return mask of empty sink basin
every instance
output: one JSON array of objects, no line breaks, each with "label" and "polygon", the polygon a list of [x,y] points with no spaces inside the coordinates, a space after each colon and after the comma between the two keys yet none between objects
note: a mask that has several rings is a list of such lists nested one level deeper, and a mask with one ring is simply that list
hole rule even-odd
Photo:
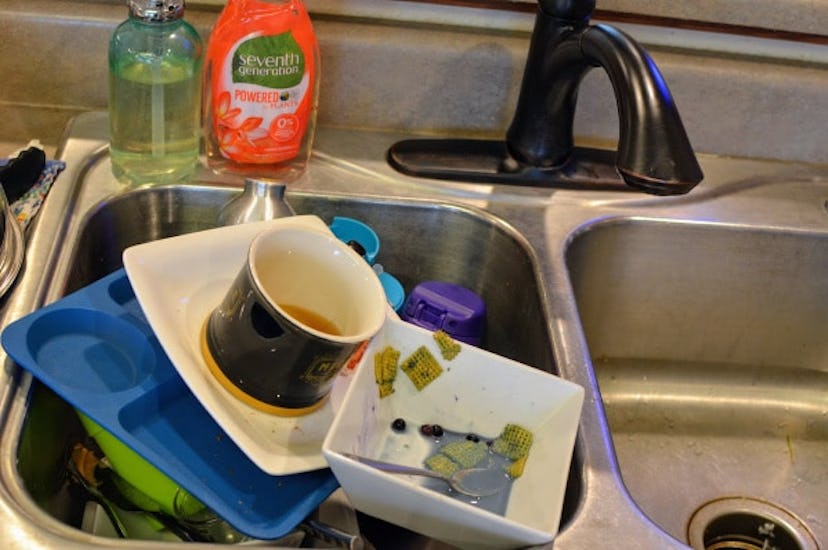
[{"label": "empty sink basin", "polygon": [[828,485],[828,234],[765,229],[663,219],[617,219],[592,223],[573,237],[566,252],[566,264],[606,413],[623,481],[634,501],[651,520],[677,539],[699,548],[764,548],[814,548],[828,544],[825,497]]}]

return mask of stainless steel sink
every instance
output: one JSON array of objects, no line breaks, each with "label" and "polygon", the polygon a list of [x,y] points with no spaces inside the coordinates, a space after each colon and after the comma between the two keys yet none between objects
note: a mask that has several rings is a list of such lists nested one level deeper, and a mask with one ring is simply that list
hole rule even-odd
[{"label": "stainless steel sink", "polygon": [[[817,548],[816,541],[828,542],[825,495],[828,487],[828,233],[691,222],[621,218],[588,225],[572,239],[565,256],[579,313],[606,412],[623,481],[637,505],[653,521],[677,539],[709,546],[715,538],[735,544],[724,548],[768,548]],[[739,516],[752,527],[736,527],[723,521],[717,528],[700,522],[714,507],[718,516]],[[776,524],[772,536],[760,533],[770,520]]]},{"label": "stainless steel sink", "polygon": [[[374,226],[383,241],[378,261],[410,290],[415,283],[431,278],[455,281],[482,294],[490,309],[484,348],[560,375],[585,387],[585,400],[555,550],[598,548],[686,549],[757,548],[757,536],[770,537],[778,550],[811,550],[828,545],[828,523],[823,496],[828,490],[828,223],[828,168],[700,156],[707,180],[685,197],[657,198],[626,192],[557,190],[426,181],[400,175],[385,164],[387,146],[407,136],[321,128],[307,175],[289,188],[288,199],[297,212],[356,217]],[[100,112],[76,118],[58,153],[69,162],[29,233],[26,262],[19,282],[0,304],[0,327],[120,267],[122,250],[132,244],[212,227],[219,210],[242,186],[201,172],[196,185],[127,190],[113,182],[106,156],[107,120]],[[88,535],[80,530],[81,499],[67,490],[61,471],[67,444],[82,433],[71,408],[22,372],[0,352],[5,367],[0,373],[0,537],[5,548],[176,547],[175,543],[120,540]],[[434,549],[446,546],[360,514],[361,532],[380,549]]]},{"label": "stainless steel sink", "polygon": [[[402,200],[298,190],[290,190],[286,198],[297,213],[315,214],[330,222],[334,216],[347,216],[370,224],[382,239],[377,261],[409,291],[419,282],[429,280],[450,281],[477,291],[487,303],[487,326],[481,347],[551,372],[557,372],[546,326],[537,262],[526,240],[505,222],[479,209],[425,200]],[[73,182],[73,201],[68,203],[60,238],[51,249],[50,274],[40,291],[46,303],[91,283],[122,266],[122,250],[137,243],[214,227],[221,208],[241,189],[205,174],[191,185],[124,190],[112,179],[105,150],[97,149]],[[85,499],[67,485],[64,473],[65,458],[72,442],[82,440],[85,435],[72,408],[36,381],[29,385],[27,376],[21,376],[20,399],[6,428],[2,454],[10,459],[4,480],[16,496],[15,505],[36,525],[45,525],[55,542],[112,545],[124,542],[94,537],[79,532]],[[363,515],[360,526],[366,538],[381,547],[436,545],[415,535]],[[335,178],[344,185],[359,185],[365,174],[319,160],[313,165],[314,178]],[[570,520],[580,499],[578,477],[573,474],[567,493],[562,523]],[[576,473],[580,466],[574,460],[572,470]],[[143,547],[165,544],[144,542]],[[40,535],[31,525],[27,529]]]}]

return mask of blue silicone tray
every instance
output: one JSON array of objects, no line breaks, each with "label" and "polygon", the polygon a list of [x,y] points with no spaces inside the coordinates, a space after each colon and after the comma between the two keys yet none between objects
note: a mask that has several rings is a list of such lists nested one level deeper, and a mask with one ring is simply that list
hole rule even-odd
[{"label": "blue silicone tray", "polygon": [[13,359],[72,405],[95,421],[197,498],[241,532],[258,539],[274,539],[286,535],[339,486],[330,469],[324,469],[286,476],[272,476],[259,469],[229,438],[189,390],[164,352],[143,314],[125,272],[121,269],[80,290],[9,325],[2,333],[2,345]]}]

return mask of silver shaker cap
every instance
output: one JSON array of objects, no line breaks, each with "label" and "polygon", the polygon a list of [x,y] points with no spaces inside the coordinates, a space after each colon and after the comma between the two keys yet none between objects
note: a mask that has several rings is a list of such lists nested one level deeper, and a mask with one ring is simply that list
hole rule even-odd
[{"label": "silver shaker cap", "polygon": [[178,19],[182,17],[184,10],[184,6],[185,0],[128,0],[128,5],[132,15],[146,21],[156,21],[160,22]]}]

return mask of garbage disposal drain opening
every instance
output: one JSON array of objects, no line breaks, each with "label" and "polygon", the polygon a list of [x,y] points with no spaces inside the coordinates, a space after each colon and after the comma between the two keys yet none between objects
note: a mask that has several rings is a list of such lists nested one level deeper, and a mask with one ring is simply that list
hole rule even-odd
[{"label": "garbage disposal drain opening", "polygon": [[761,500],[744,497],[726,497],[709,502],[697,509],[689,521],[687,532],[689,545],[695,550],[819,550],[819,546],[807,526],[793,514],[782,508]]}]

